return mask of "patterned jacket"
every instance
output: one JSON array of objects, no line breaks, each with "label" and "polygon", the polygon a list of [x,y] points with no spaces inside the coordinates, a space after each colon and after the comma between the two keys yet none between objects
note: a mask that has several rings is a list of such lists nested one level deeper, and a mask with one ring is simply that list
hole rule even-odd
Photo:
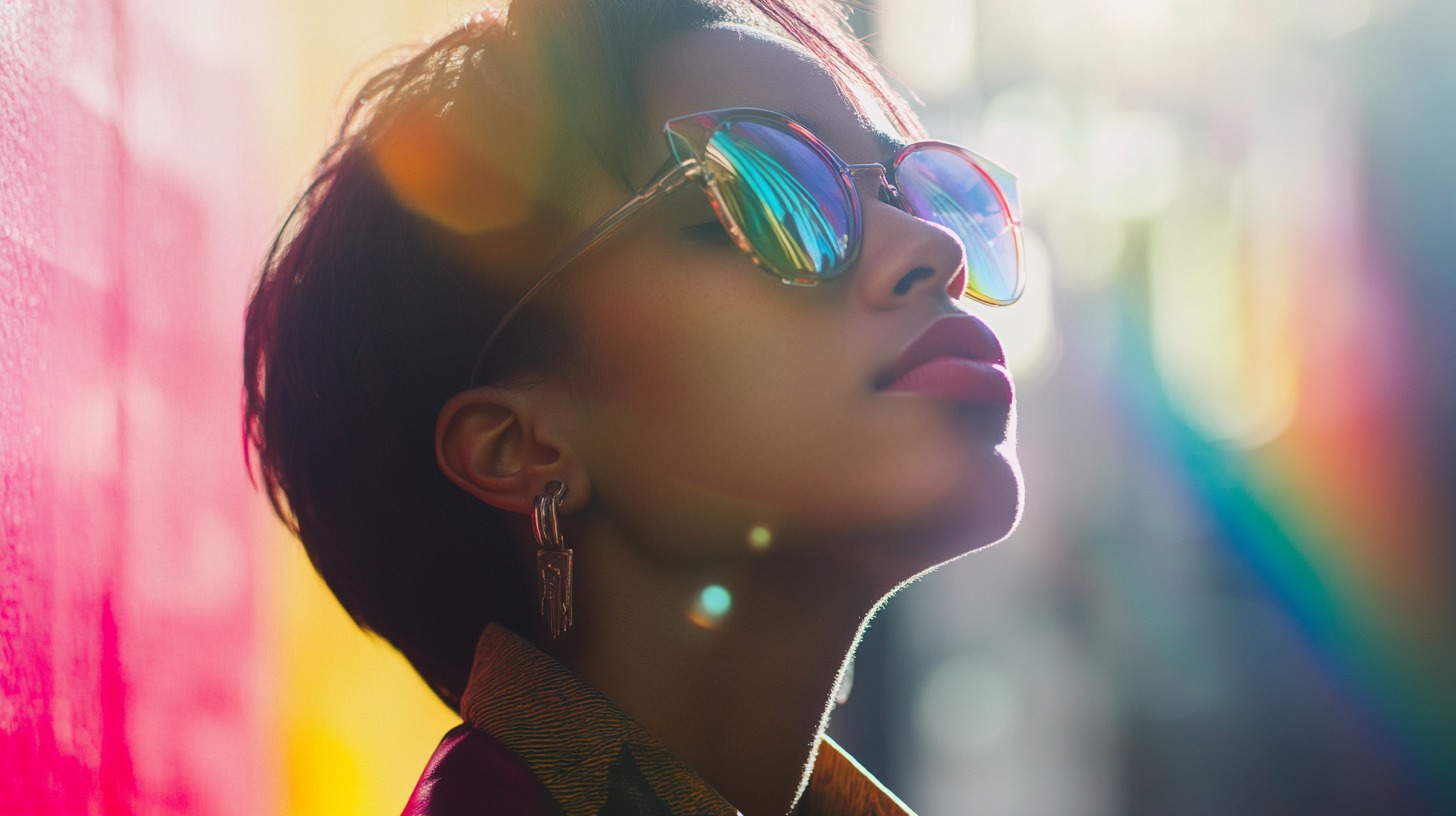
[{"label": "patterned jacket", "polygon": [[[740,816],[738,811],[612,702],[553,659],[504,627],[491,626],[482,634],[461,708],[465,722],[448,732],[430,760],[402,816]],[[819,747],[808,787],[796,812],[805,816],[914,816],[909,809],[826,736]]]}]

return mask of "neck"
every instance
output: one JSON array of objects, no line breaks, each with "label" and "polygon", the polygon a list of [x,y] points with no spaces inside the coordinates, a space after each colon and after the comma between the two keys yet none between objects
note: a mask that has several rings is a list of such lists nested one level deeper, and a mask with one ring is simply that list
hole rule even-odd
[{"label": "neck", "polygon": [[[865,614],[880,595],[871,587],[854,587],[813,572],[815,565],[778,563],[769,552],[751,563],[718,570],[682,570],[649,560],[630,547],[595,539],[590,543],[591,563],[580,568],[576,591],[577,621],[571,633],[550,647],[564,664],[601,690],[747,816],[776,816],[791,812],[803,790],[842,665],[857,640]],[[710,609],[695,608],[704,588],[715,584],[728,590],[732,606],[715,620]]]}]

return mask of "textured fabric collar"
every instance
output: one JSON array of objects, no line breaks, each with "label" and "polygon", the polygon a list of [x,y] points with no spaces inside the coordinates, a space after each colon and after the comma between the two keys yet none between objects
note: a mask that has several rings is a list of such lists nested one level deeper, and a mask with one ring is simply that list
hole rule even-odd
[{"label": "textured fabric collar", "polygon": [[[501,626],[490,625],[479,640],[470,678],[461,703],[462,718],[520,755],[568,816],[604,816],[610,814],[736,816],[737,810],[609,699],[524,639]],[[818,750],[809,786],[797,812],[809,816],[913,816],[912,812],[826,736]]]}]

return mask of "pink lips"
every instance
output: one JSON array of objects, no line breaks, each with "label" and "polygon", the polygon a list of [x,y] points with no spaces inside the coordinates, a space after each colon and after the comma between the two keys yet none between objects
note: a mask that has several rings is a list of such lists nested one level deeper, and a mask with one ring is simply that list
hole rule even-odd
[{"label": "pink lips", "polygon": [[983,322],[969,315],[950,315],[936,320],[917,338],[874,380],[880,390],[917,393],[934,398],[1008,410],[1014,401],[1014,391],[999,341]]}]

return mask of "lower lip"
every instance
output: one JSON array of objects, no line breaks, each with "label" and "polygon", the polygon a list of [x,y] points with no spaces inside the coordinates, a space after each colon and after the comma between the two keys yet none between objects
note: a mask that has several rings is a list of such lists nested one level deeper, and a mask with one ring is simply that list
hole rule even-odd
[{"label": "lower lip", "polygon": [[885,388],[886,391],[915,393],[934,398],[1008,410],[1014,401],[1014,392],[1009,372],[1001,365],[981,360],[956,357],[938,357],[916,367]]}]

